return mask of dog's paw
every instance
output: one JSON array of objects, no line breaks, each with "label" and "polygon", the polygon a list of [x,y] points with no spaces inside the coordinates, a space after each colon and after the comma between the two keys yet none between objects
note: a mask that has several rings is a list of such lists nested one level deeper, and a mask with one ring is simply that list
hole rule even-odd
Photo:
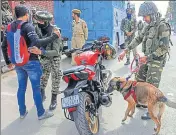
[{"label": "dog's paw", "polygon": [[157,130],[157,128],[154,128],[155,133]]}]

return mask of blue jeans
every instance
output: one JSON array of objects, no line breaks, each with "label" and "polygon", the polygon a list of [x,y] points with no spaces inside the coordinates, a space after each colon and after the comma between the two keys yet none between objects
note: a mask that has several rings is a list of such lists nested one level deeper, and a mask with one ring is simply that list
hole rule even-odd
[{"label": "blue jeans", "polygon": [[33,98],[37,109],[37,113],[38,117],[42,115],[45,111],[44,107],[43,106],[41,94],[40,89],[40,80],[42,73],[42,69],[39,61],[29,61],[28,63],[23,66],[16,66],[15,69],[17,74],[19,87],[18,89],[17,96],[19,108],[20,115],[24,115],[26,111],[25,99],[25,95],[27,86],[27,82],[28,78],[28,76],[31,82],[33,93]]}]

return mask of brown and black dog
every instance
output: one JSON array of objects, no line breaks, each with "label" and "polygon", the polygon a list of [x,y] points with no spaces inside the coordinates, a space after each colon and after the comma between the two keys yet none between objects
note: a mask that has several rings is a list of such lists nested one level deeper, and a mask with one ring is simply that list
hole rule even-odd
[{"label": "brown and black dog", "polygon": [[159,89],[152,85],[148,83],[144,82],[138,82],[130,80],[126,81],[126,79],[124,78],[118,77],[114,77],[114,78],[110,80],[108,87],[107,92],[110,93],[115,90],[119,91],[123,95],[124,99],[128,102],[128,107],[125,113],[125,115],[122,121],[123,123],[127,118],[127,116],[132,117],[135,111],[135,107],[136,103],[138,103],[142,105],[147,105],[148,107],[148,111],[150,115],[152,120],[155,122],[156,126],[156,128],[154,128],[155,132],[154,134],[156,135],[159,133],[161,126],[161,118],[164,112],[165,107],[165,103],[168,106],[176,109],[176,103],[172,102],[164,96],[164,95]]}]

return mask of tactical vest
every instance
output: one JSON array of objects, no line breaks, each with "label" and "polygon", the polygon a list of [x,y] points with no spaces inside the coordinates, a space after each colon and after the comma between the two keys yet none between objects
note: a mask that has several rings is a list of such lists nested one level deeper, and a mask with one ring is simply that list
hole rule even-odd
[{"label": "tactical vest", "polygon": [[[52,30],[45,35],[43,35],[40,28],[39,29],[37,25],[36,27],[36,33],[38,34],[39,38],[45,38],[52,35],[53,33],[53,26],[51,25],[50,27],[52,28],[49,30]],[[43,46],[44,49],[47,50],[53,50],[54,48],[53,47],[53,43],[49,43],[47,46]],[[58,50],[60,50],[59,54],[60,53],[61,53],[63,49],[63,42],[61,47],[60,45]],[[41,56],[41,58],[46,58],[46,56]],[[53,57],[57,57],[59,56],[55,56]]]},{"label": "tactical vest", "polygon": [[[164,20],[159,20],[161,21],[157,23],[155,22],[145,27],[147,28],[143,29],[145,31],[143,41],[142,40],[143,51],[145,55],[148,55],[156,51],[160,44],[160,40],[163,38],[159,36],[159,31],[158,31],[161,24],[162,26],[163,22],[167,26],[169,34],[168,32],[169,39],[171,34],[171,29],[169,24]],[[161,61],[159,60],[164,60],[166,58],[166,54],[165,56],[161,56],[163,57],[157,59],[157,60]],[[170,48],[169,46],[169,42],[167,47]]]}]

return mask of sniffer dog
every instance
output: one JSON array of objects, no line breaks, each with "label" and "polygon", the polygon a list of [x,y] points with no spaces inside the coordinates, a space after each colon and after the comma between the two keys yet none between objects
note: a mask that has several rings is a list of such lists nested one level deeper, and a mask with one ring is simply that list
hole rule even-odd
[{"label": "sniffer dog", "polygon": [[173,108],[176,109],[176,103],[171,102],[171,101],[164,96],[164,95],[159,89],[152,85],[148,83],[144,82],[138,82],[131,80],[126,81],[126,79],[124,78],[119,77],[115,77],[109,81],[107,92],[109,93],[113,92],[115,90],[119,91],[123,96],[126,101],[128,102],[128,106],[124,117],[122,121],[123,122],[127,119],[128,115],[130,117],[132,117],[135,111],[135,107],[137,103],[141,104],[142,105],[147,105],[148,107],[148,111],[152,120],[153,120],[156,125],[156,128],[154,128],[155,132],[154,135],[156,135],[159,133],[161,126],[161,118],[164,112],[165,108],[165,104],[168,106]]}]

